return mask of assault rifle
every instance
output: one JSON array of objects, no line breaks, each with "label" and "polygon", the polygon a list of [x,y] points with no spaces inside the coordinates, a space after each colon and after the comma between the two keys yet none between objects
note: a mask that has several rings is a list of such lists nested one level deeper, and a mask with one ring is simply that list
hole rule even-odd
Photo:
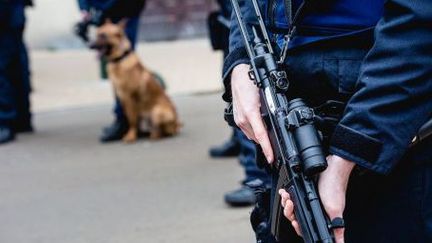
[{"label": "assault rifle", "polygon": [[[294,204],[295,215],[300,225],[304,241],[308,243],[317,242],[334,243],[332,228],[343,227],[343,221],[339,218],[331,222],[326,215],[321,204],[316,184],[316,178],[318,174],[327,168],[326,158],[321,145],[321,141],[314,124],[315,115],[313,109],[309,108],[302,99],[289,100],[285,94],[289,87],[289,81],[286,74],[275,60],[275,56],[262,17],[257,1],[251,0],[253,4],[259,25],[247,25],[244,20],[237,0],[231,0],[248,55],[250,59],[251,68],[249,75],[259,89],[262,103],[261,112],[265,121],[275,156],[273,167],[279,174],[277,189],[284,188],[289,193]],[[282,239],[285,229],[280,228],[283,217],[283,210],[280,204],[281,199],[278,193],[275,193],[271,218],[271,230],[276,240]]]}]

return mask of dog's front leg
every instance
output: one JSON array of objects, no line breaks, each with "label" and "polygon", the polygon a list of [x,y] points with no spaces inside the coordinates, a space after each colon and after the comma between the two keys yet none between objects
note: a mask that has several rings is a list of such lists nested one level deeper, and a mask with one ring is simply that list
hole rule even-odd
[{"label": "dog's front leg", "polygon": [[131,143],[136,141],[137,140],[138,128],[138,121],[139,115],[138,108],[136,104],[133,99],[134,98],[128,97],[123,97],[122,102],[123,108],[126,114],[127,119],[129,124],[129,128],[122,140],[127,143]]}]

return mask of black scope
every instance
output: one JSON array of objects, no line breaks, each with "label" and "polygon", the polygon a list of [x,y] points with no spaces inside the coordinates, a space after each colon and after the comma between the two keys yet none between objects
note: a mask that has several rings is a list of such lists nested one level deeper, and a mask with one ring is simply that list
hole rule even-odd
[{"label": "black scope", "polygon": [[288,109],[289,113],[288,118],[289,124],[293,133],[294,139],[302,162],[301,166],[305,175],[312,176],[326,169],[327,167],[327,162],[321,146],[320,138],[314,124],[313,126],[314,113],[312,109],[308,107],[302,99],[295,99],[289,102]]}]

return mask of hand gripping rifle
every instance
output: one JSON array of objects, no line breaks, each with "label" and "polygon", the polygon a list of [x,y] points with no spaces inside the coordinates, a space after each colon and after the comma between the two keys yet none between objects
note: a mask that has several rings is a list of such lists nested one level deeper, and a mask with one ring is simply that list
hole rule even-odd
[{"label": "hand gripping rifle", "polygon": [[[322,242],[329,243],[334,242],[332,228],[343,227],[343,220],[338,218],[330,222],[322,207],[316,185],[316,176],[328,167],[318,133],[314,125],[314,111],[308,107],[302,99],[288,100],[285,94],[289,87],[289,83],[286,73],[278,67],[270,41],[256,0],[251,0],[260,26],[251,25],[247,26],[243,19],[238,0],[231,0],[235,13],[245,44],[248,55],[250,59],[251,69],[249,76],[259,88],[262,104],[261,110],[270,136],[271,144],[275,154],[275,161],[273,167],[279,174],[277,190],[281,188],[286,189],[294,203],[295,215],[300,225],[304,241],[308,243],[315,242]],[[275,193],[271,218],[271,231],[277,240],[281,239],[286,229],[281,228],[284,219],[283,210],[280,204],[281,200],[279,194]],[[252,37],[247,30],[247,27],[251,27]]]}]

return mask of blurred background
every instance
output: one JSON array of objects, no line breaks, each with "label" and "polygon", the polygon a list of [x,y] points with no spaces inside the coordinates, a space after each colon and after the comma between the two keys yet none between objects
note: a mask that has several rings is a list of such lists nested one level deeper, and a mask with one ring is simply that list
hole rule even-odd
[{"label": "blurred background", "polygon": [[[34,86],[33,101],[33,110],[43,110],[48,107],[78,106],[94,103],[112,102],[111,84],[102,82],[98,82],[101,78],[96,54],[88,50],[84,42],[74,34],[73,27],[80,20],[81,16],[76,0],[61,1],[49,0],[37,0],[34,8],[27,9],[27,27],[25,33],[26,43],[30,50]],[[211,11],[218,8],[215,0],[186,0],[182,1],[172,0],[148,0],[140,20],[138,35],[138,52],[142,58],[142,62],[163,75],[168,85],[168,93],[175,94],[198,93],[220,91],[222,87],[221,82],[222,53],[212,51],[208,37],[207,17]],[[68,94],[83,94],[80,99]],[[55,98],[56,102],[46,101],[47,98]],[[201,64],[198,69],[195,64]]]},{"label": "blurred background", "polygon": [[244,173],[235,156],[214,160],[209,155],[209,147],[225,142],[233,133],[223,120],[224,103],[221,98],[222,90],[221,75],[223,52],[213,51],[208,38],[207,18],[211,12],[219,8],[215,0],[148,0],[139,22],[138,41],[136,51],[145,66],[162,77],[166,85],[166,92],[172,97],[184,126],[178,136],[155,141],[143,139],[129,146],[121,142],[105,144],[99,142],[102,127],[113,121],[112,109],[114,102],[112,85],[102,74],[99,58],[73,32],[74,25],[82,19],[76,0],[35,0],[34,7],[26,8],[25,42],[29,51],[32,88],[31,99],[34,132],[19,134],[14,141],[0,146],[0,242],[11,243],[34,243],[83,242],[87,243],[182,242],[227,242],[238,243],[255,241],[249,225],[249,207],[230,207],[224,200],[224,194],[241,184]]},{"label": "blurred background", "polygon": [[[180,1],[172,0],[148,0],[146,4],[146,10],[142,12],[142,17],[140,21],[139,39],[142,41],[160,41],[186,39],[201,38],[207,37],[208,29],[206,23],[207,18],[210,11],[218,9],[216,1],[212,0],[184,0]],[[64,49],[79,48],[83,46],[81,42],[74,36],[71,30],[72,26],[80,19],[80,13],[78,9],[77,1],[71,0],[60,1],[52,0],[39,0],[34,3],[37,5],[37,11],[29,11],[28,16],[29,20],[27,33],[26,34],[30,47],[50,49]]]}]

